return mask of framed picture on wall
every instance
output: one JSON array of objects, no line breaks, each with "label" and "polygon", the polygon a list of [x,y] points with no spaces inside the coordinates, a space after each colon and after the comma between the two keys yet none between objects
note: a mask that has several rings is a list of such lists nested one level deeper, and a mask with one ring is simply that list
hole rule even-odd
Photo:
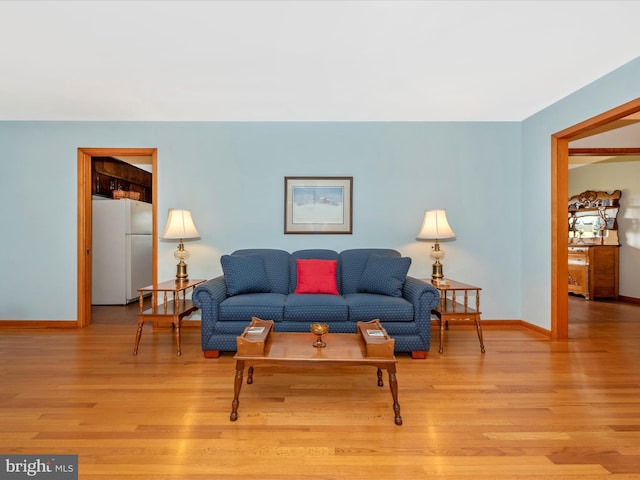
[{"label": "framed picture on wall", "polygon": [[285,177],[284,234],[352,234],[352,201],[353,177]]}]

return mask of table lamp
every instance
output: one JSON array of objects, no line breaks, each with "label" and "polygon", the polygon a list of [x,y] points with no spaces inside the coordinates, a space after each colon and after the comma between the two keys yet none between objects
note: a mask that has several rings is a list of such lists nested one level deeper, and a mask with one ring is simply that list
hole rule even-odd
[{"label": "table lamp", "polygon": [[418,240],[435,240],[435,244],[432,247],[432,251],[430,255],[435,261],[433,265],[432,275],[432,279],[439,280],[443,278],[443,267],[439,259],[444,258],[444,251],[440,250],[439,239],[446,239],[455,238],[455,235],[448,223],[445,210],[425,210],[422,227],[416,238]]},{"label": "table lamp", "polygon": [[189,258],[189,253],[184,247],[183,239],[195,239],[200,237],[200,236],[193,222],[190,210],[169,209],[167,221],[165,228],[160,238],[165,239],[179,239],[178,249],[174,253],[174,257],[178,260],[176,277],[177,281],[184,281],[188,279],[187,266],[185,260]]}]

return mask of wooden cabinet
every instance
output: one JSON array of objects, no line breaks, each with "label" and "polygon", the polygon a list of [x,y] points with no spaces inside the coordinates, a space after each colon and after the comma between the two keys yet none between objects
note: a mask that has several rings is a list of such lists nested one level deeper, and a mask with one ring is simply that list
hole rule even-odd
[{"label": "wooden cabinet", "polygon": [[588,190],[570,198],[568,204],[569,240],[568,263],[568,292],[584,296],[588,300],[599,298],[618,298],[619,266],[619,242],[617,216],[620,206],[621,190],[610,192]]},{"label": "wooden cabinet", "polygon": [[582,246],[569,246],[568,273],[569,292],[583,296],[588,300],[599,298],[610,298],[617,299],[619,288],[618,282],[619,274],[619,247],[611,245],[586,245]]},{"label": "wooden cabinet", "polygon": [[105,197],[112,198],[114,190],[122,190],[126,192],[136,192],[140,194],[139,200],[149,203],[152,203],[152,174],[126,162],[110,157],[92,157],[92,194]]}]

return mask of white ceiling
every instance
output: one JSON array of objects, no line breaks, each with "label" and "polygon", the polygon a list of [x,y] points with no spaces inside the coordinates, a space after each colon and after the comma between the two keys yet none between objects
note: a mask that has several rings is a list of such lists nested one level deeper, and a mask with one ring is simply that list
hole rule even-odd
[{"label": "white ceiling", "polygon": [[639,56],[640,1],[477,1],[106,1],[0,1],[0,120],[42,120],[353,121],[457,121],[522,120]]}]

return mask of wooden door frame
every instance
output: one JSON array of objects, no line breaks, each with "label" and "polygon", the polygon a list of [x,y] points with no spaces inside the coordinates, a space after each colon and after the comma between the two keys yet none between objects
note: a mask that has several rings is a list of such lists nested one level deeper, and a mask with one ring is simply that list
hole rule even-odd
[{"label": "wooden door frame", "polygon": [[152,231],[153,235],[152,248],[152,276],[153,282],[157,282],[157,148],[78,148],[78,188],[77,267],[77,327],[85,327],[91,324],[91,274],[92,222],[91,159],[95,156],[150,156],[152,160]]},{"label": "wooden door frame", "polygon": [[553,339],[563,340],[568,338],[568,230],[567,213],[569,157],[569,142],[599,132],[601,128],[627,116],[640,111],[640,98],[631,101],[556,133],[551,136],[551,215],[552,219],[551,236],[552,269],[551,282],[551,335]]}]

